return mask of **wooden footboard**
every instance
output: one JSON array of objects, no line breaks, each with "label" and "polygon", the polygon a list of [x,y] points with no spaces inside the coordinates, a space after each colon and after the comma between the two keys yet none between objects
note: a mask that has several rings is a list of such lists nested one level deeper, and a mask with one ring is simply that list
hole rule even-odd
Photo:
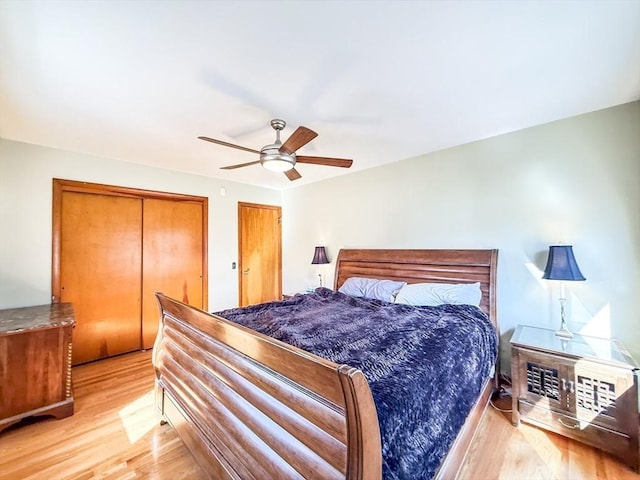
[{"label": "wooden footboard", "polygon": [[375,405],[368,385],[361,371],[331,362],[157,293],[162,315],[153,355],[160,414],[172,424],[210,478],[258,479],[279,478],[380,479],[382,466],[380,436]]}]

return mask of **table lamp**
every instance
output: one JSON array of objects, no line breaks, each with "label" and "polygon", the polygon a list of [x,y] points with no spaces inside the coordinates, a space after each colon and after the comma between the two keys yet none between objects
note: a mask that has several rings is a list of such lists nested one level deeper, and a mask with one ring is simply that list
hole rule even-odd
[{"label": "table lamp", "polygon": [[[316,246],[315,249],[313,259],[311,263],[321,265],[330,263],[327,257],[325,247],[323,246]],[[317,267],[319,268],[319,279],[320,287],[323,287],[322,280],[321,267]]]},{"label": "table lamp", "polygon": [[587,280],[580,271],[575,258],[571,245],[555,245],[549,247],[547,263],[543,275],[543,279],[560,281],[560,302],[561,322],[560,329],[556,331],[556,336],[566,339],[573,337],[573,333],[568,329],[565,316],[565,306],[566,298],[564,281],[582,281]]}]

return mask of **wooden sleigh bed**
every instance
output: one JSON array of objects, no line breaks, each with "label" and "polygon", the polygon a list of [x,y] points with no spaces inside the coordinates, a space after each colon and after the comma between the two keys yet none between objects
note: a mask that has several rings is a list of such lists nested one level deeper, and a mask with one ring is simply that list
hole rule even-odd
[{"label": "wooden sleigh bed", "polygon": [[[161,320],[154,348],[153,361],[156,373],[156,404],[160,415],[174,427],[207,476],[216,479],[318,478],[382,479],[382,447],[376,407],[367,380],[361,371],[348,365],[337,364],[222,318],[191,307],[158,293]],[[480,307],[488,316],[497,331],[496,298],[497,250],[380,250],[342,249],[337,259],[335,281],[336,290],[350,277],[360,277],[399,280],[409,283],[480,283],[482,294]],[[484,383],[482,390],[436,474],[437,479],[455,478],[496,384],[497,373]]]}]

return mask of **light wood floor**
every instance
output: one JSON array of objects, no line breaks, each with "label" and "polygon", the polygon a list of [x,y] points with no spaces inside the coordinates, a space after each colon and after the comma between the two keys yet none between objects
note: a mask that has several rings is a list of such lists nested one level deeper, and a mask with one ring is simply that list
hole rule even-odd
[{"label": "light wood floor", "polygon": [[[25,422],[0,434],[0,478],[4,480],[109,479],[198,480],[205,478],[171,427],[158,425],[153,406],[153,373],[150,361],[150,352],[139,352],[73,368],[75,403],[75,415],[62,420],[46,419]],[[459,480],[524,479],[588,480],[593,479],[640,480],[639,476],[609,456],[579,443],[524,425],[517,429],[510,424],[510,416],[489,408],[485,414],[477,437],[459,476]],[[509,409],[508,399],[502,399],[497,405]]]},{"label": "light wood floor", "polygon": [[[489,405],[482,420],[479,430],[458,476],[458,480],[494,479],[515,480],[607,480],[611,479],[620,480],[640,479],[640,476],[608,454],[579,442],[524,424],[516,429],[511,423],[511,414],[507,412],[500,412]],[[511,408],[511,398],[504,398],[494,402],[495,407],[506,410]]]}]

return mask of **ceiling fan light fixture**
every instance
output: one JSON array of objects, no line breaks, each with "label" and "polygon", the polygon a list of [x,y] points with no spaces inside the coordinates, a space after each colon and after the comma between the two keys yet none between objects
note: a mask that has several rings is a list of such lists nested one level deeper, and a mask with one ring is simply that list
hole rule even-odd
[{"label": "ceiling fan light fixture", "polygon": [[268,170],[276,172],[284,172],[289,170],[294,167],[294,163],[287,159],[283,158],[275,158],[271,159],[263,159],[261,162],[262,166]]},{"label": "ceiling fan light fixture", "polygon": [[260,161],[263,167],[271,171],[278,172],[285,172],[293,168],[294,168],[296,162],[295,155],[280,153],[277,148],[267,149],[266,147],[261,154]]}]

